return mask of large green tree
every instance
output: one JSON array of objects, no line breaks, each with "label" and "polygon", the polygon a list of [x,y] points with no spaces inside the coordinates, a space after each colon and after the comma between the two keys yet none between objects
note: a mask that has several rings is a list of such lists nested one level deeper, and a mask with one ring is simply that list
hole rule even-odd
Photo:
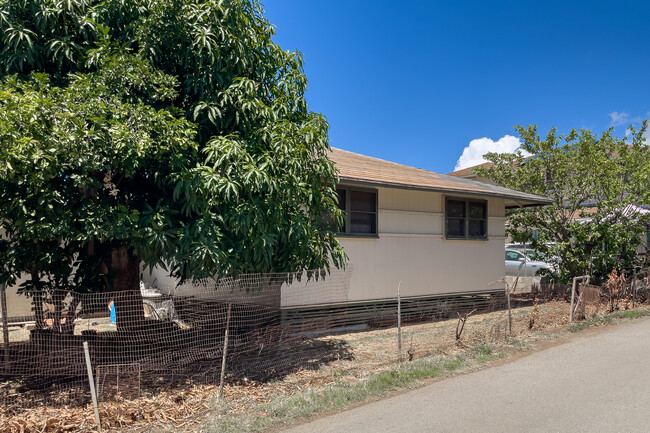
[{"label": "large green tree", "polygon": [[[648,216],[632,213],[628,205],[638,206],[650,203],[650,155],[643,136],[646,129],[645,122],[639,131],[629,128],[627,138],[617,138],[611,129],[599,135],[586,130],[572,131],[564,136],[552,128],[543,139],[539,136],[536,126],[516,127],[522,142],[520,150],[513,154],[488,153],[485,157],[494,166],[475,168],[478,174],[491,178],[502,186],[549,197],[554,202],[542,208],[514,210],[509,216],[509,231],[515,240],[532,243],[534,248],[558,262],[561,281],[568,281],[574,276],[590,274],[600,281],[613,269],[632,267],[637,261],[637,249],[645,233]],[[536,229],[540,237],[532,238],[532,229]]]},{"label": "large green tree", "polygon": [[32,276],[22,288],[40,304],[39,297],[51,290],[121,290],[135,295],[118,299],[118,314],[137,316],[142,309],[137,290],[140,264],[167,266],[172,274],[181,278],[233,275],[246,272],[281,272],[342,265],[346,257],[329,227],[321,223],[325,213],[340,221],[335,192],[336,169],[328,157],[328,126],[324,116],[309,111],[304,96],[307,83],[299,53],[285,51],[272,41],[274,31],[256,0],[205,1],[197,0],[1,0],[0,9],[0,228],[5,232],[0,245],[0,282],[13,283],[22,272]]}]

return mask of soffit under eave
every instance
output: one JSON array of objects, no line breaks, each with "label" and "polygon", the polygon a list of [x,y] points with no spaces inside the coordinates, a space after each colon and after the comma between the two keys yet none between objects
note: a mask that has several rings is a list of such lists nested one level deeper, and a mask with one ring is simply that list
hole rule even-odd
[{"label": "soffit under eave", "polygon": [[550,199],[548,202],[544,202],[531,200],[518,200],[507,198],[509,199],[505,199],[505,208],[508,209],[516,208],[531,207],[537,207],[544,206],[550,204]]},{"label": "soffit under eave", "polygon": [[[387,188],[408,190],[436,192],[447,195],[454,195],[474,197],[485,199],[504,199],[506,208],[512,208],[536,206],[542,206],[550,203],[552,201],[544,197],[538,197],[526,194],[520,197],[514,197],[509,194],[505,194],[495,191],[477,191],[460,188],[459,189],[434,187],[426,186],[384,182],[354,178],[340,177],[339,184],[346,186],[356,186],[374,188]],[[514,190],[513,193],[518,193]]]}]

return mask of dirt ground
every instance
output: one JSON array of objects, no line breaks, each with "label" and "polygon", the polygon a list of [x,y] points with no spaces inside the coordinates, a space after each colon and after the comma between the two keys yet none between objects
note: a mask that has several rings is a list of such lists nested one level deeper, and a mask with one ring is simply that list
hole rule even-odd
[{"label": "dirt ground", "polygon": [[[228,415],[234,416],[259,412],[259,407],[280,396],[285,397],[328,386],[334,383],[356,382],[393,368],[397,361],[397,328],[373,329],[368,328],[360,331],[323,336],[310,340],[311,348],[300,360],[300,364],[286,370],[286,374],[271,375],[265,380],[244,375],[241,371],[225,385],[223,391],[225,405],[218,405],[216,380],[211,384],[197,384],[196,381],[165,390],[164,383],[155,393],[144,391],[140,399],[117,398],[112,401],[100,403],[100,414],[105,432],[153,430],[157,426],[178,431],[196,431],[204,417],[214,413],[216,406],[227,407]],[[458,319],[408,325],[402,328],[402,351],[405,360],[423,358],[438,355],[452,355],[480,344],[491,344],[501,353],[519,353],[532,351],[567,338],[568,334],[569,304],[564,301],[535,302],[529,301],[512,310],[512,332],[508,330],[508,310],[473,315],[468,318],[459,344],[455,340]],[[96,429],[92,407],[49,405],[24,410],[20,400],[5,404],[0,413],[0,432],[43,432],[92,431]],[[319,347],[326,348],[328,354],[318,353]],[[290,349],[285,349],[286,359],[291,359]],[[586,313],[588,317],[600,313],[593,310]],[[12,385],[8,383],[0,383],[0,388]],[[264,368],[263,362],[256,367]]]}]

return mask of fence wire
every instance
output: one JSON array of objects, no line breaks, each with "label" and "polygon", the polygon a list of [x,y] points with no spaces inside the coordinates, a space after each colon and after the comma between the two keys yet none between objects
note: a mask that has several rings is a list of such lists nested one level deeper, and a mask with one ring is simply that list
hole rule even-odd
[{"label": "fence wire", "polygon": [[[322,271],[282,274],[254,274],[216,280],[203,280],[155,288],[141,287],[141,291],[129,291],[102,293],[48,293],[38,299],[43,302],[43,318],[24,323],[10,323],[0,365],[0,402],[5,416],[10,416],[12,410],[23,410],[45,404],[56,406],[89,404],[90,397],[83,343],[88,342],[94,378],[99,400],[136,399],[144,392],[153,393],[161,389],[171,389],[178,384],[219,384],[226,331],[228,325],[227,373],[225,380],[232,383],[243,379],[266,380],[299,369],[311,368],[347,356],[338,342],[313,338],[325,333],[374,327],[396,326],[397,299],[368,302],[347,302],[351,269],[327,274]],[[503,292],[478,292],[464,295],[401,299],[402,324],[453,317],[461,311],[491,311],[505,307]],[[12,303],[8,307],[8,317],[12,317]]]},{"label": "fence wire", "polygon": [[[225,384],[225,393],[232,399],[264,387],[263,395],[268,396],[275,383],[285,387],[297,380],[310,384],[319,378],[348,371],[389,368],[397,361],[392,330],[376,330],[397,325],[397,298],[353,303],[348,296],[351,269],[327,274],[317,271],[294,274],[257,274],[217,280],[206,280],[121,292],[86,294],[78,293],[45,293],[39,299],[43,307],[40,321],[32,314],[27,323],[14,321],[25,312],[9,301],[10,326],[2,328],[8,336],[0,361],[0,432],[18,432],[29,423],[29,431],[58,431],[71,423],[62,420],[61,413],[76,417],[76,425],[93,422],[83,342],[88,342],[91,365],[102,416],[109,422],[118,422],[127,410],[131,419],[146,419],[163,414],[190,418],[217,394],[228,330]],[[456,345],[465,341],[499,342],[512,335],[567,320],[571,286],[541,283],[527,286],[517,285],[510,296],[515,326],[510,329],[506,298],[503,290],[400,299],[401,323],[405,326],[402,357],[409,360],[434,353],[452,342],[452,329],[456,321],[471,315],[469,329],[460,340],[456,325]],[[625,281],[620,276],[599,289],[579,286],[588,319],[592,309],[624,308],[647,300],[650,287],[647,273]]]},{"label": "fence wire", "polygon": [[648,302],[650,293],[650,269],[639,269],[626,273],[620,273],[616,270],[612,271],[605,282],[601,286],[590,284],[580,283],[576,285],[574,297],[575,301],[573,308],[573,319],[580,320],[593,317],[602,312],[611,313],[617,310],[627,310]]}]

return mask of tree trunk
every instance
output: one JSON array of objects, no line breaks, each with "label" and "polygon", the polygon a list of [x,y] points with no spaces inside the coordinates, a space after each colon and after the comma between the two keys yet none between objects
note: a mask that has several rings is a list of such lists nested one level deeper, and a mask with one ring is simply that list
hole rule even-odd
[{"label": "tree trunk", "polygon": [[32,304],[34,312],[35,318],[35,325],[36,329],[45,329],[45,321],[43,307],[43,299],[42,292],[40,286],[40,278],[36,270],[32,270],[31,275],[32,280],[34,284],[37,288],[33,293],[32,300]]},{"label": "tree trunk", "polygon": [[139,285],[140,281],[139,270],[140,272],[140,258],[133,255],[131,251],[126,247],[123,246],[112,250],[111,255],[111,262],[110,266],[115,275],[112,288],[115,293],[114,306],[116,310],[116,319],[118,331],[134,331],[142,328],[145,319],[144,314],[143,303]]},{"label": "tree trunk", "polygon": [[52,296],[52,301],[54,306],[53,323],[53,328],[54,332],[61,333],[62,331],[62,320],[63,306],[66,294],[66,292],[59,290],[55,290]]},{"label": "tree trunk", "polygon": [[64,319],[66,319],[65,324],[61,324],[61,333],[73,335],[74,333],[74,322],[77,317],[77,313],[76,311],[80,303],[80,299],[76,297],[73,297],[68,306],[68,309]]}]

